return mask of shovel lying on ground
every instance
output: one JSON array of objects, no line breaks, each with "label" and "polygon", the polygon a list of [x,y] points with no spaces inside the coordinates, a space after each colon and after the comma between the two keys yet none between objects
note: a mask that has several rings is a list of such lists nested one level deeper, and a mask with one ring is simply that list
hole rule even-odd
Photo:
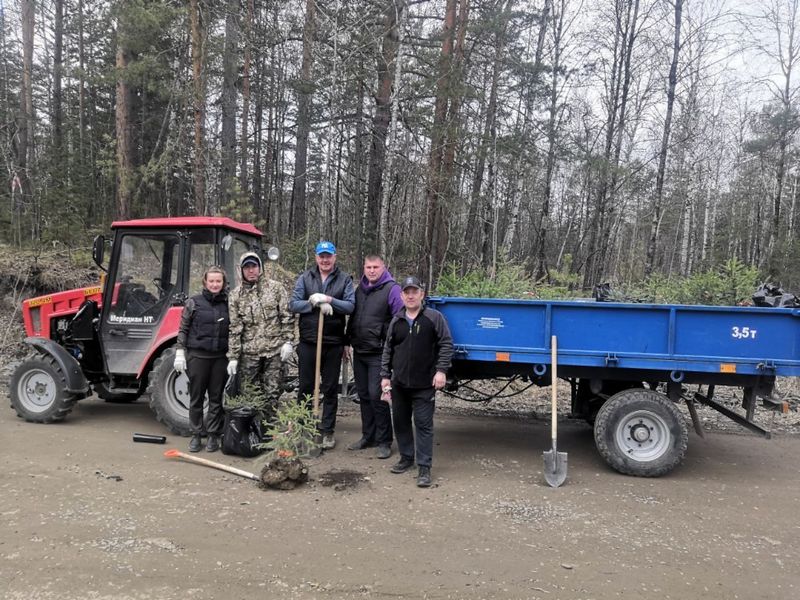
[{"label": "shovel lying on ground", "polygon": [[567,473],[567,452],[557,452],[557,340],[556,336],[551,336],[551,423],[552,445],[551,450],[543,452],[544,464],[544,473],[546,481],[551,487],[558,487],[565,481]]},{"label": "shovel lying on ground", "polygon": [[255,474],[233,467],[184,453],[175,449],[169,449],[163,455],[168,458],[181,458],[190,462],[224,471],[243,477],[257,481],[261,479]]}]

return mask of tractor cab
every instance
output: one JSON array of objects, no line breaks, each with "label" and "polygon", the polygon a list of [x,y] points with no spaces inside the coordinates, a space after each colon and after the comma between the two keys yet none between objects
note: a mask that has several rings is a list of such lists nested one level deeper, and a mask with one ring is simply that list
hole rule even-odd
[{"label": "tractor cab", "polygon": [[[239,284],[238,259],[246,250],[261,253],[261,232],[253,226],[221,217],[178,217],[133,220],[112,223],[112,239],[98,236],[93,245],[93,259],[105,272],[102,286],[62,292],[23,301],[23,316],[28,337],[26,341],[36,353],[15,370],[10,386],[12,404],[19,416],[34,422],[50,422],[60,420],[70,412],[75,402],[94,391],[107,401],[130,402],[146,394],[157,418],[175,433],[188,434],[188,379],[173,370],[174,345],[178,332],[180,318],[186,299],[202,290],[204,271],[211,265],[221,266],[227,274],[228,285],[231,289]],[[277,259],[278,250],[272,247],[264,258]]]},{"label": "tractor cab", "polygon": [[[250,249],[260,252],[260,233],[256,228],[223,218],[186,217],[182,218],[148,219],[112,223],[114,234],[98,324],[98,333],[107,372],[111,378],[112,388],[128,388],[138,380],[154,351],[176,335],[183,304],[187,298],[202,291],[202,274],[210,265],[219,265],[226,271],[229,285],[236,286],[238,276],[236,266],[239,256]],[[95,240],[93,256],[101,267],[106,241],[101,237]]]}]

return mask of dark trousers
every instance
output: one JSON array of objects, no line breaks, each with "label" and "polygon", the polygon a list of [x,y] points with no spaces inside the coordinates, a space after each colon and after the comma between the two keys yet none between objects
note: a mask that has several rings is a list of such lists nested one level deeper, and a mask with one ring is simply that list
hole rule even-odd
[{"label": "dark trousers", "polygon": [[[322,406],[322,419],[319,429],[324,434],[332,434],[335,430],[338,401],[339,381],[343,349],[343,345],[336,345],[322,344],[320,379],[320,391]],[[301,341],[297,347],[299,383],[298,392],[298,401],[305,401],[306,396],[313,397],[316,357],[316,344]]]},{"label": "dark trousers", "polygon": [[364,354],[353,352],[352,357],[353,373],[360,403],[362,430],[362,437],[369,442],[381,445],[391,445],[393,439],[391,413],[390,404],[380,399],[381,392],[380,385],[381,354]]},{"label": "dark trousers", "polygon": [[[227,377],[227,358],[224,356],[216,358],[205,358],[194,356],[190,350],[187,354],[187,374],[189,381],[190,403],[189,410],[190,430],[192,434],[209,434],[218,435],[222,433],[224,419],[222,405],[223,392]],[[203,414],[206,392],[208,396],[208,410],[207,423],[204,425]]]},{"label": "dark trousers", "polygon": [[435,391],[434,387],[417,389],[401,387],[392,382],[392,410],[394,421],[394,430],[399,452],[402,458],[414,459],[415,449],[414,430],[416,430],[416,461],[418,465],[430,467],[432,463],[433,439],[433,418],[435,406]]}]

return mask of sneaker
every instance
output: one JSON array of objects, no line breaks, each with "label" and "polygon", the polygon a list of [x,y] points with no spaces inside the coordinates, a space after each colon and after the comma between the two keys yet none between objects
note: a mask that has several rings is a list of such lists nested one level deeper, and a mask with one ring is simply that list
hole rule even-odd
[{"label": "sneaker", "polygon": [[431,477],[430,467],[420,465],[417,478],[417,486],[421,488],[425,488],[430,487],[432,482]]},{"label": "sneaker", "polygon": [[401,457],[399,461],[394,465],[390,469],[391,473],[398,474],[404,473],[414,466],[414,460],[410,458],[405,457]]},{"label": "sneaker", "polygon": [[354,451],[360,450],[374,446],[374,443],[362,437],[359,440],[348,445],[346,449]]},{"label": "sneaker", "polygon": [[328,434],[324,434],[322,440],[321,445],[322,449],[327,450],[333,449],[335,447],[336,443],[333,433]]},{"label": "sneaker", "polygon": [[199,452],[202,447],[202,441],[201,437],[198,433],[197,435],[193,435],[190,441],[189,447],[189,451],[193,453]]},{"label": "sneaker", "polygon": [[206,447],[206,451],[210,453],[218,451],[220,447],[219,437],[215,435],[209,435]]},{"label": "sneaker", "polygon": [[391,446],[387,444],[380,444],[377,449],[376,456],[379,459],[388,459],[391,455],[392,451],[391,450]]}]

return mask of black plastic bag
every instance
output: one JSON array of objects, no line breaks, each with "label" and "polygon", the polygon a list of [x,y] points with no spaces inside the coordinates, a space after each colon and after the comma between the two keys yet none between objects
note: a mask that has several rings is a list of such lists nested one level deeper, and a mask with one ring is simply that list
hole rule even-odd
[{"label": "black plastic bag", "polygon": [[264,449],[260,447],[265,439],[261,413],[250,407],[238,407],[230,409],[226,409],[225,414],[222,445],[222,452],[227,455],[234,455],[246,457],[253,457],[262,453]]},{"label": "black plastic bag", "polygon": [[783,308],[796,308],[800,306],[800,300],[793,294],[785,292],[780,286],[769,283],[763,283],[756,291],[752,297],[755,306]]}]

